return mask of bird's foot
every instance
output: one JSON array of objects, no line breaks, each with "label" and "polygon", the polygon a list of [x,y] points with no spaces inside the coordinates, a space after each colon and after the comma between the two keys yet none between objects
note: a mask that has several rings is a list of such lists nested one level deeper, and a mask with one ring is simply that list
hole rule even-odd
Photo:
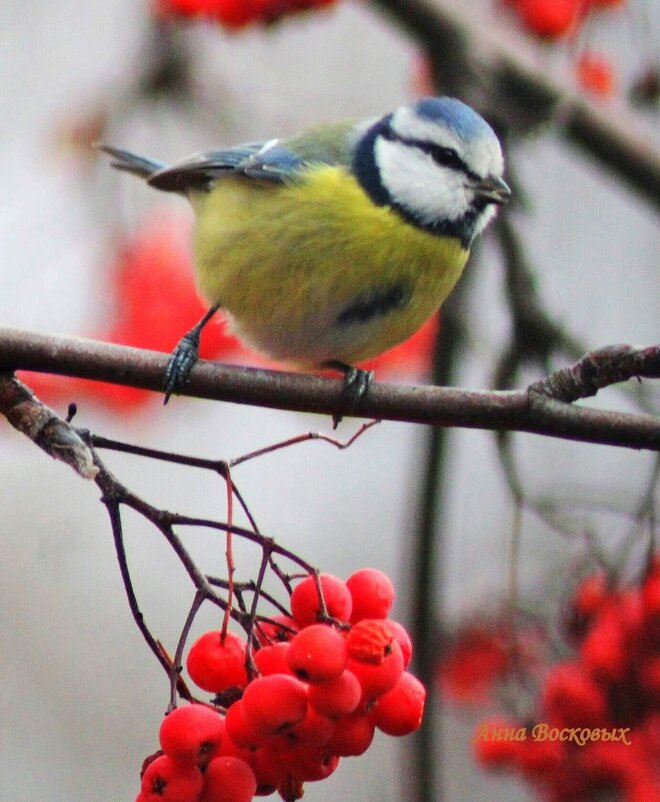
[{"label": "bird's foot", "polygon": [[[344,384],[342,392],[342,396],[346,401],[352,411],[358,409],[360,405],[366,396],[371,382],[373,378],[373,371],[369,371],[351,366],[338,360],[330,360],[323,366],[341,372],[344,377]],[[337,413],[333,415],[333,428],[337,428],[342,419],[342,415]]]},{"label": "bird's foot", "polygon": [[181,338],[172,352],[165,369],[163,380],[164,404],[167,404],[172,394],[182,389],[187,382],[192,369],[198,360],[201,331],[218,309],[218,305],[210,308],[201,320]]}]

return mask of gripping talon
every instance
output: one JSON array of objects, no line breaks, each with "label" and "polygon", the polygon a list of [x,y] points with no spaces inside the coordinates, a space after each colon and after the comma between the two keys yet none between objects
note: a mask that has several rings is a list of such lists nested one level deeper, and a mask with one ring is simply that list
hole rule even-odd
[{"label": "gripping talon", "polygon": [[187,382],[192,369],[199,358],[199,348],[201,331],[218,309],[220,306],[212,306],[196,325],[181,338],[171,354],[165,369],[163,380],[164,404],[167,404],[172,394],[184,387]]},{"label": "gripping talon", "polygon": [[[324,367],[339,371],[344,375],[344,384],[342,392],[342,397],[346,400],[350,407],[351,411],[357,410],[367,394],[371,382],[373,378],[373,371],[369,371],[351,366],[340,361],[332,360],[325,363]],[[337,413],[333,415],[333,428],[337,428],[342,419],[342,415]]]}]

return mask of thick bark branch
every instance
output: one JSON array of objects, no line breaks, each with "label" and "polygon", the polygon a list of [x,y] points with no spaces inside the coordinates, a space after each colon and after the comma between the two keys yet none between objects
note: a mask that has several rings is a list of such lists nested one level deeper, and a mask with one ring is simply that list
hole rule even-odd
[{"label": "thick bark branch", "polygon": [[[566,370],[570,372],[570,400],[592,395],[598,388],[633,377],[660,378],[660,346],[637,349],[622,344],[593,352],[577,364],[523,390],[507,391],[485,391],[423,386],[405,386],[373,383],[358,409],[352,408],[344,395],[342,381],[323,377],[226,365],[202,360],[195,366],[183,395],[274,408],[333,415],[367,417],[437,425],[484,429],[520,431],[586,442],[660,451],[660,417],[575,406],[565,401],[556,387],[566,387]],[[28,370],[93,379],[159,391],[168,355],[72,337],[52,336],[11,329],[0,329],[0,371]],[[599,365],[598,380],[593,380],[593,361]],[[580,376],[586,377],[580,392]]]}]

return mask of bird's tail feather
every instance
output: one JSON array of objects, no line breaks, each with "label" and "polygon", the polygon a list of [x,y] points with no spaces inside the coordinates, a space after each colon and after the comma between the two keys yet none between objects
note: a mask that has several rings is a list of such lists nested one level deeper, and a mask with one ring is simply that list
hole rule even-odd
[{"label": "bird's tail feather", "polygon": [[128,172],[138,176],[142,178],[147,179],[156,172],[167,166],[164,163],[143,157],[128,151],[99,143],[95,145],[96,148],[111,156],[113,159],[111,166],[118,170]]}]

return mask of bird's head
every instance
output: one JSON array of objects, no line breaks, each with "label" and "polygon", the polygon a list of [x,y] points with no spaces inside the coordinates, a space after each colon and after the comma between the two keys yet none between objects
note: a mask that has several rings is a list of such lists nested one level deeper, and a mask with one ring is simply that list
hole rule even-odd
[{"label": "bird's head", "polygon": [[466,249],[494,216],[497,205],[507,203],[511,193],[502,176],[504,164],[500,143],[492,128],[470,107],[455,98],[423,98],[413,104],[401,107],[394,112],[374,122],[361,132],[355,150],[353,170],[359,182],[375,203],[392,207],[410,223],[433,233],[458,237]]}]

